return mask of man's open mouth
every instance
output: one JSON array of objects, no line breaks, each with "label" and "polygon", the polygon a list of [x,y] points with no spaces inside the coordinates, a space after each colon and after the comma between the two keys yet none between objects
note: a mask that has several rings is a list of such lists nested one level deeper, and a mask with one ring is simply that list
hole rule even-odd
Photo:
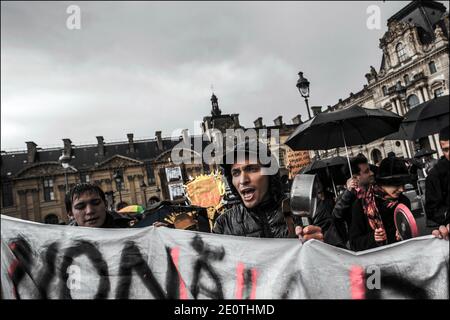
[{"label": "man's open mouth", "polygon": [[241,190],[240,191],[240,192],[244,201],[251,201],[253,198],[256,190],[254,189],[256,188],[246,188]]}]

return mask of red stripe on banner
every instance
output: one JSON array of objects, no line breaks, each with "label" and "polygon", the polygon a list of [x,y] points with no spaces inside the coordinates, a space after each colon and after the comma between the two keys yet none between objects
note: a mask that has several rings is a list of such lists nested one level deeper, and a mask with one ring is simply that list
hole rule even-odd
[{"label": "red stripe on banner", "polygon": [[[7,271],[10,278],[11,279],[13,279],[13,276],[15,271],[19,264],[19,261],[17,260],[13,260],[13,261],[9,267]],[[15,284],[16,283],[13,283],[14,287],[13,288],[13,296],[17,298],[17,290]]]},{"label": "red stripe on banner", "polygon": [[8,274],[11,279],[13,275],[15,270],[17,267],[19,263],[19,261],[17,260],[13,260],[12,264],[9,266],[8,270]]},{"label": "red stripe on banner", "polygon": [[256,297],[256,291],[257,281],[258,271],[256,269],[252,268],[251,270],[252,278],[252,287],[251,292],[250,299],[255,299]]},{"label": "red stripe on banner", "polygon": [[244,278],[244,264],[239,262],[237,266],[236,276],[237,282],[236,295],[236,299],[242,299],[243,294]]},{"label": "red stripe on banner", "polygon": [[179,270],[179,264],[178,266],[179,258],[179,248],[177,247],[171,249],[171,256],[178,273],[180,285],[179,292],[180,299],[188,299],[186,286],[184,281],[181,276],[181,274]]},{"label": "red stripe on banner", "polygon": [[351,298],[354,299],[365,299],[365,295],[364,274],[364,270],[361,266],[357,265],[355,265],[350,268],[350,278],[351,294]]}]

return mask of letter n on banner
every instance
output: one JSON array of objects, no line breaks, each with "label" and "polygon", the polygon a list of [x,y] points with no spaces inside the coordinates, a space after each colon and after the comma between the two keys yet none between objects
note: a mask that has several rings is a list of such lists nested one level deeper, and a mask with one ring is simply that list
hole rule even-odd
[{"label": "letter n on banner", "polygon": [[[243,263],[239,262],[237,266],[236,277],[237,284],[236,289],[236,299],[255,299],[256,297],[257,270],[254,268],[249,269],[251,270],[246,269]],[[250,284],[250,294],[248,294],[248,288]],[[244,291],[245,290],[246,295],[244,298]]]},{"label": "letter n on banner", "polygon": [[181,276],[181,274],[179,268],[179,248],[177,247],[173,248],[172,248],[170,253],[176,269],[178,273],[179,279],[179,286],[180,284],[179,292],[180,294],[179,295],[180,299],[188,299],[186,286],[184,281]]}]

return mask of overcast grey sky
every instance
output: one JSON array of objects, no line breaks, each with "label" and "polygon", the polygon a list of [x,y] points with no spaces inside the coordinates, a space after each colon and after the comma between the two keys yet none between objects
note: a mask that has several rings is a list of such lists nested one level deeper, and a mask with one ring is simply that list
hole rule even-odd
[{"label": "overcast grey sky", "polygon": [[[130,131],[136,138],[153,138],[155,130],[162,130],[164,136],[170,136],[175,129],[187,128],[193,131],[195,122],[210,114],[211,83],[217,96],[223,113],[239,113],[242,126],[252,126],[255,119],[261,115],[265,124],[270,124],[280,114],[287,123],[299,112],[307,119],[305,105],[295,86],[300,69],[311,83],[310,105],[331,105],[362,88],[366,81],[365,76],[371,64],[378,70],[381,60],[380,39],[386,30],[386,20],[410,1],[398,1],[334,2],[21,2],[1,2],[1,150],[26,149],[25,141],[34,141],[41,147],[62,145],[62,138],[70,138],[75,145],[96,143],[95,135],[103,135],[106,142],[124,140]],[[77,4],[81,10],[81,30],[69,30],[66,26],[67,6]],[[366,27],[367,7],[374,4],[381,8],[381,30],[370,30]]]}]

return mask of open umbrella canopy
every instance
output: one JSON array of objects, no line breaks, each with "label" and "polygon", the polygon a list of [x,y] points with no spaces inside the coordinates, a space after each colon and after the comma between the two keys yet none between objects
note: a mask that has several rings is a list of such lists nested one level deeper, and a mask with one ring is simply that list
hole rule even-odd
[{"label": "open umbrella canopy", "polygon": [[118,211],[120,213],[142,213],[146,210],[141,206],[139,205],[131,205],[127,206]]},{"label": "open umbrella canopy", "polygon": [[420,150],[419,151],[415,153],[414,158],[419,158],[427,156],[430,156],[438,152],[433,150],[427,149],[422,149]]},{"label": "open umbrella canopy", "polygon": [[437,133],[449,124],[449,96],[447,95],[429,100],[413,108],[404,115],[404,119],[401,124],[398,131],[386,137],[385,140],[414,140]]},{"label": "open umbrella canopy", "polygon": [[305,174],[317,174],[322,184],[326,187],[332,187],[334,190],[336,185],[342,185],[346,183],[347,178],[343,170],[343,166],[345,166],[348,160],[344,157],[338,156],[337,157],[325,159],[316,160],[307,166],[302,169],[300,173]]},{"label": "open umbrella canopy", "polygon": [[333,167],[341,167],[341,166],[346,164],[347,161],[345,157],[338,156],[332,158],[316,160],[308,165],[304,168],[302,169],[302,173],[308,174],[309,173],[315,173],[328,167],[330,168]]},{"label": "open umbrella canopy", "polygon": [[310,120],[300,125],[289,137],[285,143],[294,150],[327,150],[332,148],[366,144],[390,134],[398,131],[401,122],[403,118],[395,113],[382,109],[369,109],[358,106],[353,106],[346,109],[330,112],[320,113]]}]

